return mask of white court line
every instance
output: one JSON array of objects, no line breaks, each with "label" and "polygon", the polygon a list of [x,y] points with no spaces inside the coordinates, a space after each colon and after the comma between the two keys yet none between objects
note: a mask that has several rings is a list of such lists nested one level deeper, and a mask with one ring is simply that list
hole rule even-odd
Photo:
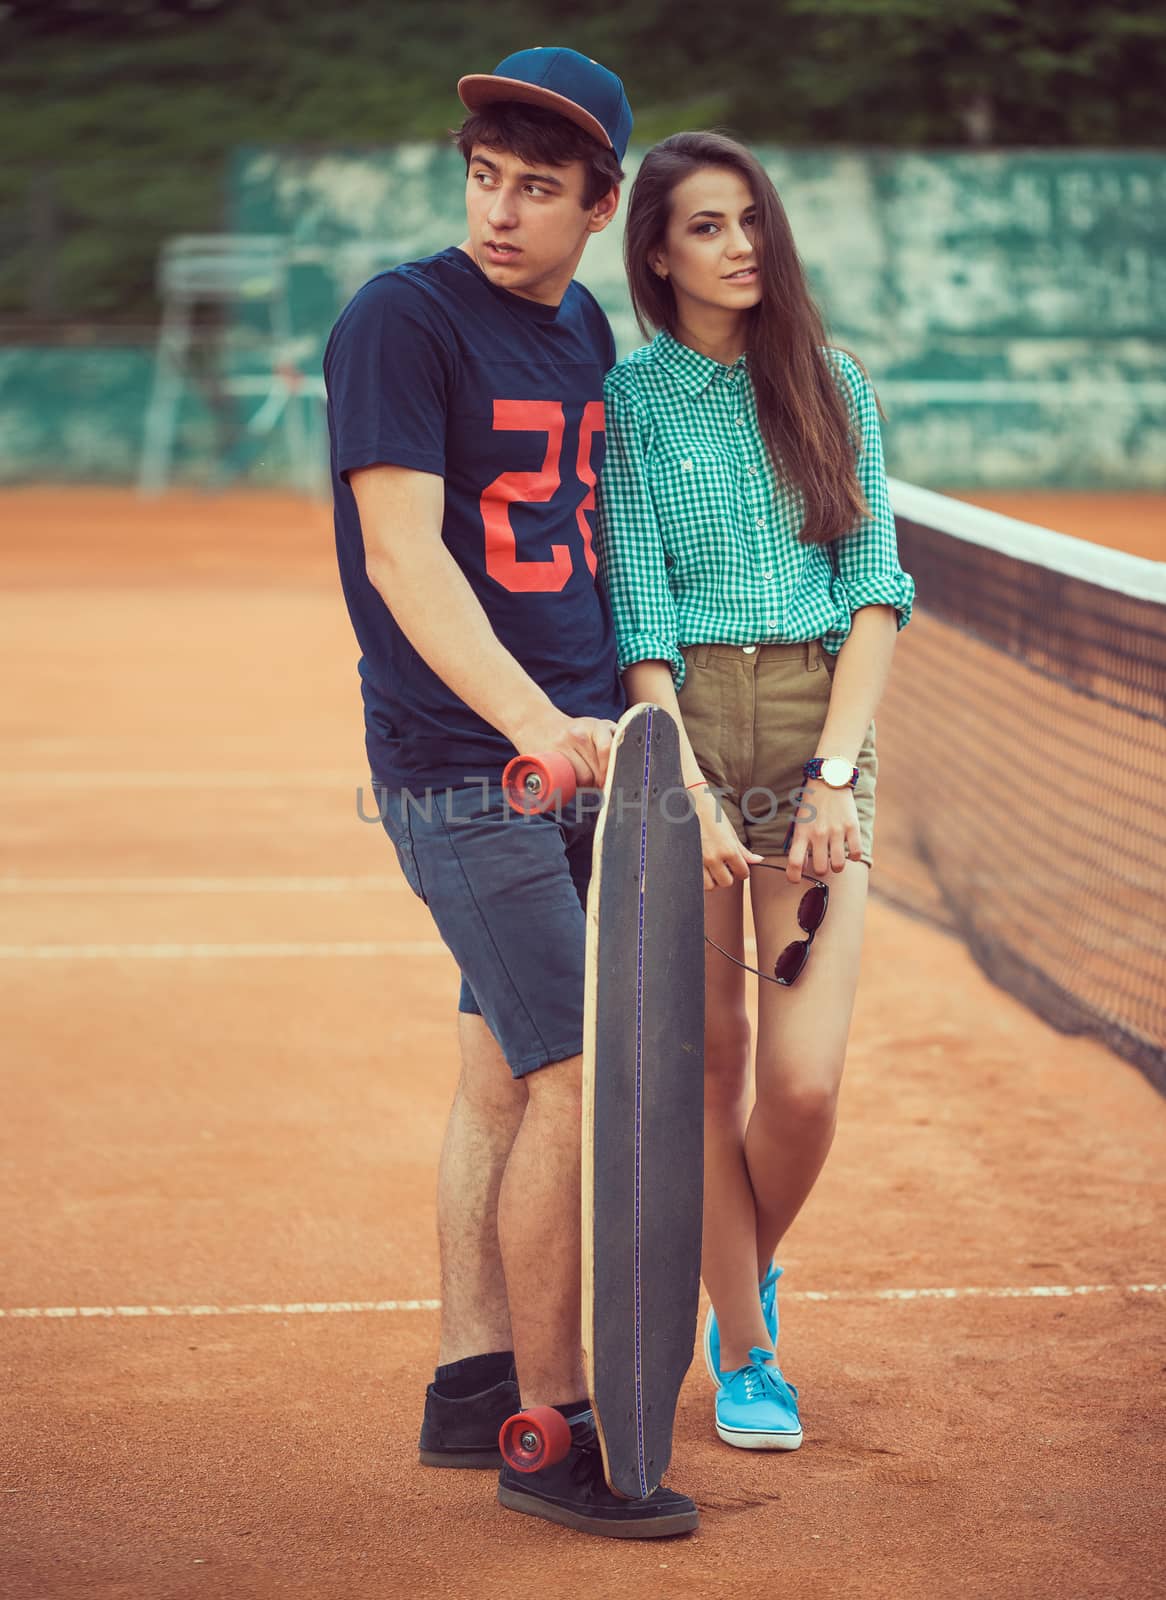
[{"label": "white court line", "polygon": [[420,941],[352,941],[330,942],[146,944],[90,944],[0,945],[0,961],[68,961],[224,959],[347,958],[448,955],[446,947],[440,940]]},{"label": "white court line", "polygon": [[1054,1285],[895,1289],[868,1291],[794,1291],[783,1298],[812,1302],[848,1300],[899,1302],[917,1300],[1048,1298],[1064,1298],[1104,1294],[1166,1294],[1166,1284],[1104,1284],[1070,1286]]},{"label": "white court line", "polygon": [[354,876],[125,877],[41,878],[11,876],[0,877],[0,894],[28,895],[75,894],[238,894],[330,893],[398,891],[406,886],[400,876]]},{"label": "white court line", "polygon": [[219,771],[212,769],[181,771],[18,771],[0,772],[0,788],[163,789],[183,788],[218,789],[342,788],[353,793],[361,786],[370,787],[369,780],[350,771],[322,770],[303,772],[291,768],[260,771]]},{"label": "white court line", "polygon": [[[227,1305],[149,1305],[0,1308],[0,1320],[42,1320],[164,1318],[239,1316],[280,1316],[431,1311],[440,1309],[441,1301],[434,1299],[274,1303]],[[1146,1295],[1166,1294],[1166,1283],[1065,1285],[886,1289],[878,1290],[795,1291],[783,1296],[784,1300],[819,1302],[869,1302],[950,1301],[968,1299],[1054,1299],[1117,1294]]]},{"label": "white court line", "polygon": [[269,1304],[263,1303],[228,1306],[208,1305],[165,1306],[161,1305],[22,1308],[0,1309],[0,1319],[31,1320],[107,1319],[155,1317],[162,1318],[241,1316],[337,1315],[364,1312],[401,1312],[438,1310],[441,1304],[440,1300],[388,1300],[390,1301]]},{"label": "white court line", "polygon": [[[447,947],[439,940],[369,941],[247,943],[61,944],[0,945],[0,961],[69,961],[136,960],[343,958],[398,956],[429,957],[448,953]],[[745,940],[746,950],[755,952],[754,940]]]},{"label": "white court line", "polygon": [[[376,941],[229,943],[165,943],[0,945],[0,961],[188,960],[193,959],[224,959],[357,958],[393,956],[433,956],[449,953],[440,940],[416,941]],[[746,953],[755,953],[755,941],[745,940]]]}]

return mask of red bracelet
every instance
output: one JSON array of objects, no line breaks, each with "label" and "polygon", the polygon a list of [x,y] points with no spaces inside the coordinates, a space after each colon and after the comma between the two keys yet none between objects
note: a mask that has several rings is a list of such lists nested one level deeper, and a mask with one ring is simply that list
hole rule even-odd
[{"label": "red bracelet", "polygon": [[687,785],[685,790],[690,790],[694,788],[709,785],[709,781],[702,778],[699,782]]}]

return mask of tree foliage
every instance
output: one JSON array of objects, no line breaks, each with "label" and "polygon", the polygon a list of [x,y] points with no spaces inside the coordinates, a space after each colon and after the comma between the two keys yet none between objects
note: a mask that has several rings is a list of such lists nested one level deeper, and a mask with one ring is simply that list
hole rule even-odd
[{"label": "tree foliage", "polygon": [[0,246],[0,310],[13,317],[28,308],[31,283],[48,303],[38,252],[55,251],[56,296],[91,317],[150,315],[150,265],[158,240],[170,232],[218,227],[222,172],[232,146],[261,143],[351,147],[442,136],[460,112],[452,88],[460,72],[485,69],[522,44],[566,42],[612,65],[628,84],[641,144],[682,126],[722,125],[751,140],[793,145],[846,143],[903,147],[1160,146],[1166,137],[1160,90],[1166,79],[1166,15],[1159,0],[1113,0],[1105,6],[1047,0],[783,0],[636,0],[621,10],[558,0],[553,13],[531,0],[353,0],[335,9],[303,0],[0,0]]}]

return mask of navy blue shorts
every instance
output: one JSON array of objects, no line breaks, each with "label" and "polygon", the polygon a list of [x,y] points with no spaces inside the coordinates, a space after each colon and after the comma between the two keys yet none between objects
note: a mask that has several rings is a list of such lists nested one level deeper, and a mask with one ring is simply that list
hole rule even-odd
[{"label": "navy blue shorts", "polygon": [[500,784],[481,782],[462,787],[407,790],[375,786],[379,811],[409,885],[426,905],[463,975],[458,1010],[483,1016],[516,1077],[582,1052],[586,898],[591,872],[593,835],[602,792],[584,790],[562,811],[525,818],[510,808]]}]

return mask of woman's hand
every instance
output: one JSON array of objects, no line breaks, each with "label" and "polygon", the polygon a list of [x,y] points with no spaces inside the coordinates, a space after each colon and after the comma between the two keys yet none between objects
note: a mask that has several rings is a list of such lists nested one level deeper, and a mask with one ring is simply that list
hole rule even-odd
[{"label": "woman's hand", "polygon": [[708,788],[692,791],[695,809],[701,828],[705,891],[730,886],[735,882],[748,878],[750,865],[762,861],[763,857],[750,851],[740,843],[731,823],[721,807],[717,794]]},{"label": "woman's hand", "polygon": [[[849,860],[861,861],[862,851],[858,817],[853,791],[849,788],[837,789],[810,782],[803,787],[801,801],[795,814],[794,834],[786,869],[787,878],[793,883],[800,883],[807,856],[811,858],[812,872],[820,878],[829,870],[841,872]],[[798,820],[809,807],[815,814],[812,821]]]}]

